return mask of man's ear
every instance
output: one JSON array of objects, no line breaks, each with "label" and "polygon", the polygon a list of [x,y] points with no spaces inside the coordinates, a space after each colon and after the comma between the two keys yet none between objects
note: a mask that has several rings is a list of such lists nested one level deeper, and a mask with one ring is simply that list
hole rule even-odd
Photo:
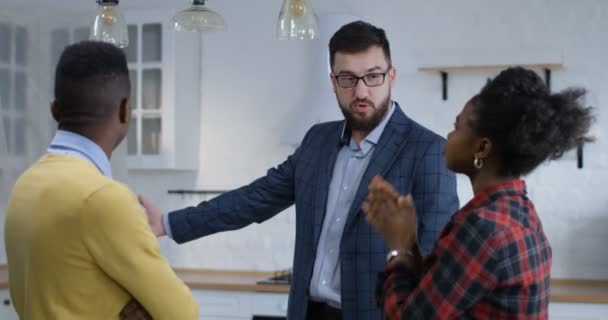
[{"label": "man's ear", "polygon": [[335,93],[336,93],[336,89],[337,85],[335,77],[333,73],[333,72],[329,74],[330,80],[332,84],[332,88],[334,92]]},{"label": "man's ear", "polygon": [[119,110],[119,120],[121,124],[129,123],[131,115],[130,100],[129,98],[123,98],[120,103]]},{"label": "man's ear", "polygon": [[397,70],[393,67],[392,66],[388,72],[388,76],[390,80],[390,85],[393,89],[396,82]]},{"label": "man's ear", "polygon": [[50,104],[51,113],[54,120],[58,123],[59,123],[59,112],[57,104],[56,99],[53,99]]}]

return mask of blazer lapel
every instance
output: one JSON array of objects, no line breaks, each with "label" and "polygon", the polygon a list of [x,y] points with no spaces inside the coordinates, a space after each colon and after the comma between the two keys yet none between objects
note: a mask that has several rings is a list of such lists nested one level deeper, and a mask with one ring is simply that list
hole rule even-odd
[{"label": "blazer lapel", "polygon": [[387,124],[380,138],[367,168],[362,178],[350,209],[345,228],[352,224],[358,213],[364,200],[366,199],[368,192],[368,187],[373,177],[377,175],[384,176],[397,158],[401,151],[408,144],[408,134],[411,128],[411,120],[405,116],[397,102],[395,102],[395,110],[391,118]]},{"label": "blazer lapel", "polygon": [[345,122],[343,121],[337,123],[336,127],[332,129],[331,137],[327,137],[327,141],[320,150],[319,161],[319,173],[317,177],[317,185],[315,189],[315,202],[313,211],[314,235],[316,243],[318,243],[326,211],[329,188],[331,177],[332,179],[333,170],[338,153],[340,149],[338,145],[342,135],[343,127]]}]

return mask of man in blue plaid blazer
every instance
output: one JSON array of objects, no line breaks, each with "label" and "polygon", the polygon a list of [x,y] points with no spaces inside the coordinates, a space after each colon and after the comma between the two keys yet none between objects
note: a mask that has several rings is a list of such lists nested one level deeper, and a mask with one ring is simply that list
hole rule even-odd
[{"label": "man in blue plaid blazer", "polygon": [[288,319],[380,319],[380,312],[374,301],[374,290],[378,273],[384,270],[388,249],[381,236],[372,229],[361,210],[361,205],[367,194],[368,183],[378,174],[391,183],[400,194],[412,194],[417,208],[419,225],[418,237],[424,254],[430,251],[441,229],[458,207],[455,176],[445,168],[442,152],[445,140],[407,117],[397,103],[391,100],[390,92],[397,72],[391,65],[389,45],[383,30],[360,21],[344,25],[330,40],[331,78],[345,120],[319,124],[308,131],[299,147],[287,160],[252,183],[192,207],[179,210],[161,216],[158,210],[141,197],[141,202],[146,207],[152,229],[158,235],[168,234],[179,244],[218,232],[242,228],[254,222],[261,223],[294,204],[296,208],[296,239],[288,315]]}]

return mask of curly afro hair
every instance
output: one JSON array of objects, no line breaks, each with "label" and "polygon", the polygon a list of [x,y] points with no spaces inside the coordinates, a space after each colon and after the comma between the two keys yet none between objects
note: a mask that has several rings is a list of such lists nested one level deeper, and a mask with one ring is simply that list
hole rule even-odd
[{"label": "curly afro hair", "polygon": [[594,118],[592,114],[593,108],[583,106],[581,101],[587,91],[579,88],[570,88],[552,95],[544,82],[535,72],[519,67],[514,67],[505,70],[483,87],[480,93],[471,100],[473,107],[472,127],[478,134],[488,137],[493,143],[495,153],[499,161],[499,175],[507,177],[516,177],[528,174],[544,161],[558,159],[567,151],[583,141]]}]

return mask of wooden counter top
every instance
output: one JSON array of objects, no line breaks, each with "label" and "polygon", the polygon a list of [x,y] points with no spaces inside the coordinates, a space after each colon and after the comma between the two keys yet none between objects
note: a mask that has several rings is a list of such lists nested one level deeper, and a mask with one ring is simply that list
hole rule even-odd
[{"label": "wooden counter top", "polygon": [[[194,269],[174,268],[176,274],[192,289],[220,290],[235,291],[268,292],[289,293],[289,285],[260,285],[256,284],[257,281],[264,280],[275,275],[275,272],[241,271],[229,271],[202,269]],[[0,265],[0,289],[4,289],[8,288],[8,272],[7,265]]]},{"label": "wooden counter top", "polygon": [[8,288],[8,272],[7,265],[0,265],[0,289],[4,289]]},{"label": "wooden counter top", "polygon": [[[206,290],[217,290],[260,292],[289,293],[289,285],[260,285],[256,284],[257,281],[267,279],[275,274],[271,272],[243,271],[228,271],[201,269],[189,269],[175,268],[177,274],[191,289]],[[551,302],[574,303],[589,303],[608,304],[608,280],[553,279],[551,282]],[[6,265],[0,265],[0,289],[4,289],[8,288],[8,274]]]},{"label": "wooden counter top", "polygon": [[289,285],[279,284],[265,284],[261,285],[255,283],[258,281],[265,280],[275,275],[275,273],[271,272],[243,271],[230,271],[199,269],[186,269],[176,268],[175,270],[177,275],[192,289],[222,290],[237,291],[270,292],[289,293]]},{"label": "wooden counter top", "polygon": [[571,279],[551,279],[550,300],[552,302],[581,303],[591,303],[608,304],[608,280],[593,280]]}]

